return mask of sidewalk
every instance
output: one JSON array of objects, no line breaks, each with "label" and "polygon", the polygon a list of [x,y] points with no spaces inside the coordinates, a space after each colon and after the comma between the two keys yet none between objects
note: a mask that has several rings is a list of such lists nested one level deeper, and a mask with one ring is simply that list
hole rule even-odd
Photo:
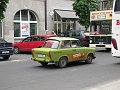
[{"label": "sidewalk", "polygon": [[107,84],[99,86],[97,86],[86,90],[120,90],[120,80],[112,82],[111,82]]}]

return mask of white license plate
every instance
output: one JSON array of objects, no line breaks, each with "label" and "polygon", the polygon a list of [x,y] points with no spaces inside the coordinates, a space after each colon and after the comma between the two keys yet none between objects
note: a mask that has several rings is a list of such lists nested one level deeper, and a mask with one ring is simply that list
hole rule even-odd
[{"label": "white license plate", "polygon": [[38,57],[40,58],[44,58],[46,56],[42,54],[39,54]]},{"label": "white license plate", "polygon": [[99,44],[103,44],[103,42],[99,42]]},{"label": "white license plate", "polygon": [[2,51],[3,54],[9,53],[9,51]]}]

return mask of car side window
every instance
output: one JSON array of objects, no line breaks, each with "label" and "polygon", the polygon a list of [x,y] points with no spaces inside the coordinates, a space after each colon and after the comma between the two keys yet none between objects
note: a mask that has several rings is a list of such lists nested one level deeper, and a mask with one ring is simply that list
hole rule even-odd
[{"label": "car side window", "polygon": [[46,39],[46,37],[41,37],[41,41],[45,41]]},{"label": "car side window", "polygon": [[25,39],[24,38],[23,42],[31,42],[32,40],[32,38],[30,37]]},{"label": "car side window", "polygon": [[70,40],[64,40],[66,41],[62,41],[61,44],[61,48],[70,48]]},{"label": "car side window", "polygon": [[75,47],[79,47],[80,46],[79,41],[75,40],[73,40],[72,43],[72,45],[70,46]]},{"label": "car side window", "polygon": [[39,41],[39,37],[36,36],[35,38],[34,36],[32,41]]}]

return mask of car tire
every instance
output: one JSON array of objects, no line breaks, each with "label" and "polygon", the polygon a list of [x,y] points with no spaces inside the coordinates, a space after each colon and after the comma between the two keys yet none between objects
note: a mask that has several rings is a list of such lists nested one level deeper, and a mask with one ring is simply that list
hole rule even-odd
[{"label": "car tire", "polygon": [[40,62],[42,66],[47,66],[48,64],[48,62]]},{"label": "car tire", "polygon": [[58,65],[61,69],[62,68],[66,67],[67,63],[67,60],[69,60],[65,57],[61,57],[58,63]]},{"label": "car tire", "polygon": [[18,47],[14,47],[14,54],[19,54],[20,52]]},{"label": "car tire", "polygon": [[106,51],[109,52],[111,51],[111,48],[106,48]]},{"label": "car tire", "polygon": [[88,58],[84,61],[88,64],[91,64],[93,59],[93,55],[91,54],[90,54],[86,57]]},{"label": "car tire", "polygon": [[4,61],[5,60],[8,60],[10,56],[11,55],[5,55],[7,56],[3,56]]}]

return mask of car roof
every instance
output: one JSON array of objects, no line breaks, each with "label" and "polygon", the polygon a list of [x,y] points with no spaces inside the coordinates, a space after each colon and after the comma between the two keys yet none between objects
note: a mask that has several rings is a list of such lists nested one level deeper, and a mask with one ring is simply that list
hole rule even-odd
[{"label": "car roof", "polygon": [[47,40],[52,40],[50,39],[55,40],[60,40],[58,41],[65,40],[79,40],[79,39],[68,37],[52,37]]},{"label": "car roof", "polygon": [[34,36],[57,36],[54,34],[38,34],[36,35],[31,35]]},{"label": "car roof", "polygon": [[23,38],[25,39],[31,37],[39,36],[43,36],[48,38],[52,37],[56,37],[58,35],[52,34],[35,34],[37,35],[33,35]]}]

